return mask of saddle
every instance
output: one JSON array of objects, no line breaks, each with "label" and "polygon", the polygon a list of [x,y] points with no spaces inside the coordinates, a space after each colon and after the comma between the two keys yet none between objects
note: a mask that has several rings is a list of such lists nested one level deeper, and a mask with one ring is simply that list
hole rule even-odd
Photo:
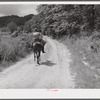
[{"label": "saddle", "polygon": [[35,44],[41,44],[43,46],[47,43],[42,39],[35,39],[33,43],[33,44],[37,43]]}]

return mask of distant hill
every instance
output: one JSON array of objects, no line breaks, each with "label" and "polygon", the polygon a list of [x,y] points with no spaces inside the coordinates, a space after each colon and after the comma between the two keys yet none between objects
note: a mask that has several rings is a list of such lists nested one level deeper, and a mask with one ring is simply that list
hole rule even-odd
[{"label": "distant hill", "polygon": [[23,25],[24,25],[25,22],[31,19],[34,15],[32,14],[30,14],[23,17],[20,17],[16,15],[6,16],[0,17],[0,27],[8,26],[6,25],[11,22],[15,22],[18,26]]}]

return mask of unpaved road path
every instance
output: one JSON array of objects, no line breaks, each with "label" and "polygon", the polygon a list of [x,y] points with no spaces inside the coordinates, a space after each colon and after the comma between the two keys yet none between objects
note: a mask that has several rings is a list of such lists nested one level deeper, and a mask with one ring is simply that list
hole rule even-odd
[{"label": "unpaved road path", "polygon": [[47,39],[47,43],[45,49],[46,49],[46,53],[44,54],[42,54],[41,65],[36,65],[36,64],[33,59],[33,54],[29,56],[21,61],[12,66],[0,73],[0,88],[3,89],[3,88],[8,89],[16,89],[27,88],[32,89],[30,88],[39,89],[54,89],[52,88],[59,89],[74,88],[74,79],[72,75],[71,76],[70,65],[71,60],[70,55],[70,53],[68,49],[62,44],[57,41],[44,37]]}]

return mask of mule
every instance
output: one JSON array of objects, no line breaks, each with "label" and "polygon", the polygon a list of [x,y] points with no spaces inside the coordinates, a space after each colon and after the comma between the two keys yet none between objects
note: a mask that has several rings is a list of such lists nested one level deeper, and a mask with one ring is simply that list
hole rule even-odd
[{"label": "mule", "polygon": [[33,60],[38,62],[36,63],[40,65],[40,60],[41,52],[43,47],[41,43],[39,42],[34,42],[33,45],[34,58],[35,59]]}]

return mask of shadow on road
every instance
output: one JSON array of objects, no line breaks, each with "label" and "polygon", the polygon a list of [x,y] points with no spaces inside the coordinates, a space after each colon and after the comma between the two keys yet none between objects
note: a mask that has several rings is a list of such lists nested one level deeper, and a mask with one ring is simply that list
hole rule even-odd
[{"label": "shadow on road", "polygon": [[41,63],[41,65],[52,66],[56,64],[57,63],[52,63],[52,62],[48,60],[45,62]]}]

